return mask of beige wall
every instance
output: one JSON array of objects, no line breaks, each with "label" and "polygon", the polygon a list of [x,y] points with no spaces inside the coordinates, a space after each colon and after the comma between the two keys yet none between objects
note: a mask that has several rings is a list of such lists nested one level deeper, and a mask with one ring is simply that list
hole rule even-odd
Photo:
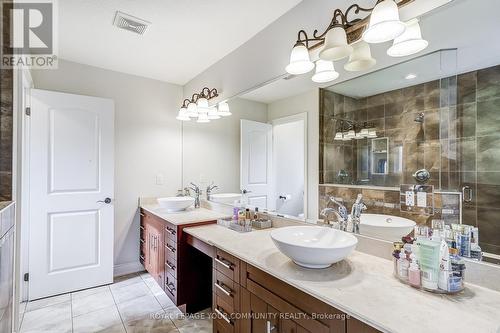
[{"label": "beige wall", "polygon": [[[121,265],[121,270],[131,269],[138,265],[139,241],[139,217],[137,211],[137,201],[139,196],[157,196],[174,194],[181,185],[181,123],[175,117],[182,99],[182,87],[158,81],[60,60],[59,69],[32,71],[35,88],[109,98],[115,100],[115,248],[114,259],[115,265]],[[156,185],[156,174],[164,174],[164,185]]]},{"label": "beige wall", "polygon": [[204,192],[207,185],[212,181],[219,187],[218,192],[234,192],[239,193],[240,189],[240,120],[244,119],[262,122],[267,122],[267,104],[237,98],[228,101],[232,116],[219,119],[206,124],[202,124],[192,121],[183,123],[183,181],[185,185],[193,182],[202,186]]},{"label": "beige wall", "polygon": [[304,93],[268,104],[268,121],[300,113],[307,112],[307,146],[308,150],[307,155],[307,171],[308,175],[307,184],[307,214],[308,220],[316,222],[318,215],[318,198],[319,170],[319,89],[314,89]]}]

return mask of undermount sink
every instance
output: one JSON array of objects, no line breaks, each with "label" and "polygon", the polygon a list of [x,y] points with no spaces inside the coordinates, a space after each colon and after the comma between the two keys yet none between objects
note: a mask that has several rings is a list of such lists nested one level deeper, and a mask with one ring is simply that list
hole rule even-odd
[{"label": "undermount sink", "polygon": [[170,212],[175,212],[182,211],[194,204],[195,199],[191,197],[185,196],[187,197],[168,197],[158,198],[157,201],[160,206]]},{"label": "undermount sink", "polygon": [[346,258],[355,248],[358,241],[356,237],[349,233],[334,229],[318,226],[295,226],[279,228],[272,231],[270,235],[274,243],[281,252],[291,259],[298,265],[308,268],[325,268]]},{"label": "undermount sink", "polygon": [[360,234],[371,237],[378,238],[390,241],[401,241],[401,238],[409,234],[414,228],[416,224],[414,221],[401,217],[378,214],[362,214],[361,216],[359,228]]},{"label": "undermount sink", "polygon": [[237,193],[219,193],[215,194],[211,194],[210,196],[210,200],[214,202],[222,203],[227,204],[233,204],[235,200],[236,201],[241,199],[241,194]]}]

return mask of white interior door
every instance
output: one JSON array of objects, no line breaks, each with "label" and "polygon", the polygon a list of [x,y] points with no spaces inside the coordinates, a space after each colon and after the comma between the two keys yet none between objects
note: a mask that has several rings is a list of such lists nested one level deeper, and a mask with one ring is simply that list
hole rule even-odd
[{"label": "white interior door", "polygon": [[113,281],[113,223],[114,215],[112,201],[114,190],[114,101],[107,99],[32,89],[30,143],[30,231],[29,254],[30,279],[29,296],[30,300],[110,283]]},{"label": "white interior door", "polygon": [[261,208],[266,208],[270,210],[274,210],[272,196],[273,189],[272,178],[272,125],[248,120],[241,120],[241,176],[240,174],[241,190],[249,191],[247,195],[249,204]]}]

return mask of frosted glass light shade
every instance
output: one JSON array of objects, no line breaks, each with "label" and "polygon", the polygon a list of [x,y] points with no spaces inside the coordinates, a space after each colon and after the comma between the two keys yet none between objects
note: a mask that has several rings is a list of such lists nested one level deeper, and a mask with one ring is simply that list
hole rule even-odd
[{"label": "frosted glass light shade", "polygon": [[363,33],[363,40],[369,43],[383,43],[395,39],[404,33],[406,26],[403,22],[400,21],[398,7],[394,0],[383,0],[375,6],[371,14],[369,26]]},{"label": "frosted glass light shade", "polygon": [[322,60],[321,59],[316,62],[316,69],[315,73],[312,78],[312,82],[313,81],[317,83],[323,83],[332,81],[338,78],[339,77],[339,73],[335,71],[333,62],[332,61],[328,61]]},{"label": "frosted glass light shade", "polygon": [[337,61],[349,56],[353,50],[352,46],[348,45],[347,40],[347,35],[345,29],[342,27],[335,27],[328,31],[325,38],[325,42],[323,47],[319,54],[319,58],[323,60],[330,61]]},{"label": "frosted glass light shade", "polygon": [[230,111],[229,106],[227,102],[220,102],[218,106],[218,114],[221,116],[225,117],[227,116],[231,116],[232,114]]},{"label": "frosted glass light shade", "polygon": [[353,51],[350,56],[349,60],[344,66],[345,70],[354,72],[357,71],[364,71],[369,69],[376,64],[376,60],[371,56],[371,52],[369,44],[361,40],[353,45]]},{"label": "frosted glass light shade", "polygon": [[199,114],[207,114],[209,110],[208,100],[206,98],[202,97],[197,100],[197,110]]},{"label": "frosted glass light shade", "polygon": [[187,109],[183,107],[181,107],[178,114],[176,118],[178,120],[185,121],[189,121],[190,119],[190,118],[187,114]]},{"label": "frosted glass light shade", "polygon": [[314,68],[314,63],[310,61],[309,51],[304,44],[300,43],[293,47],[291,52],[289,65],[286,66],[286,70],[289,74],[296,75],[304,74],[310,71]]},{"label": "frosted glass light shade", "polygon": [[335,141],[341,141],[343,140],[343,136],[342,132],[337,132],[334,138]]},{"label": "frosted glass light shade", "polygon": [[214,120],[222,118],[219,115],[216,107],[210,107],[208,112],[207,117],[210,120]]},{"label": "frosted glass light shade", "polygon": [[210,121],[207,114],[203,113],[201,114],[200,114],[198,118],[197,123],[209,123]]},{"label": "frosted glass light shade", "polygon": [[377,138],[377,132],[374,130],[369,130],[369,134],[368,134],[367,138]]},{"label": "frosted glass light shade", "polygon": [[194,118],[198,117],[198,113],[196,104],[191,102],[192,103],[189,103],[187,107],[187,111],[186,112],[189,117]]},{"label": "frosted glass light shade", "polygon": [[394,57],[402,57],[411,55],[419,52],[423,50],[428,47],[428,42],[422,38],[421,30],[418,19],[412,19],[406,23],[406,28],[405,32],[394,40],[393,46],[388,49],[387,52],[388,55]]}]

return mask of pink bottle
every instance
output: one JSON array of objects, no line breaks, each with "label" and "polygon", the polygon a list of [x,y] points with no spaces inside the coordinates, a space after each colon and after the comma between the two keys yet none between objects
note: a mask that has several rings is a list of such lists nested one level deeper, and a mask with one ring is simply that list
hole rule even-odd
[{"label": "pink bottle", "polygon": [[421,271],[420,271],[418,262],[415,257],[413,253],[410,255],[411,261],[410,266],[408,270],[408,277],[410,285],[414,287],[420,288],[421,284]]}]

